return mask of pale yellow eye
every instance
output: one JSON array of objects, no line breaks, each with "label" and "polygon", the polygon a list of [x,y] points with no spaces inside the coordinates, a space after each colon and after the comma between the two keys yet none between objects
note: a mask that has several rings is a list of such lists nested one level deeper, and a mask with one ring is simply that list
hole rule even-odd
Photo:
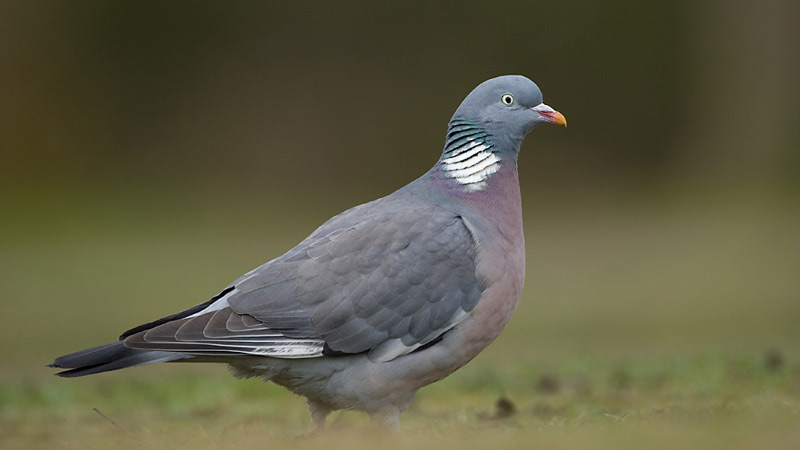
[{"label": "pale yellow eye", "polygon": [[502,103],[503,103],[508,106],[509,106],[513,105],[514,101],[514,99],[512,95],[510,94],[504,94],[501,98]]}]

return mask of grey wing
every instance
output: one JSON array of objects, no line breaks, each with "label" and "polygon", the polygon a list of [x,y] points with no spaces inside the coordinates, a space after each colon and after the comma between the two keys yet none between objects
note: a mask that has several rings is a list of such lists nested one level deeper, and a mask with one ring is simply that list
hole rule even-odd
[{"label": "grey wing", "polygon": [[[359,353],[369,351],[372,359],[378,361],[390,360],[431,342],[458,323],[474,308],[484,289],[476,274],[476,247],[468,228],[459,216],[433,209],[421,210],[400,209],[327,234],[314,236],[283,257],[236,285],[241,294],[230,298],[231,308],[238,313],[249,315],[290,337],[323,339],[328,353]],[[292,273],[288,279],[276,274]],[[280,269],[284,265],[293,269],[287,271]]]},{"label": "grey wing", "polygon": [[468,228],[459,216],[434,209],[400,208],[389,210],[383,208],[377,213],[361,210],[356,221],[344,214],[324,225],[294,249],[247,274],[229,286],[226,294],[206,309],[127,337],[126,345],[136,348],[155,349],[197,354],[250,354],[281,357],[309,357],[324,354],[351,354],[368,352],[374,361],[387,361],[432,342],[461,321],[474,308],[484,289],[476,273],[476,247]]},{"label": "grey wing", "polygon": [[324,343],[321,339],[300,339],[288,338],[281,333],[269,328],[259,321],[250,316],[237,314],[227,307],[216,310],[168,322],[130,335],[125,338],[125,346],[137,349],[155,350],[197,355],[214,355],[218,356],[243,355],[268,356],[286,358],[300,358],[321,356]]}]

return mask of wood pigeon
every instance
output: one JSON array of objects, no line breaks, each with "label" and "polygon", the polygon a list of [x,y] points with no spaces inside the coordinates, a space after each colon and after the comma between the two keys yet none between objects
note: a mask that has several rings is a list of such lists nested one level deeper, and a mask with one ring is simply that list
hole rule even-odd
[{"label": "wood pigeon", "polygon": [[314,430],[322,429],[329,412],[344,409],[367,412],[374,422],[398,429],[400,413],[406,409],[418,389],[444,378],[470,361],[500,334],[519,302],[524,280],[525,256],[517,160],[523,138],[540,122],[567,126],[563,115],[543,103],[539,87],[525,76],[511,75],[491,79],[478,85],[461,103],[449,123],[443,153],[434,166],[425,174],[390,195],[355,207],[331,218],[293,249],[243,275],[205,303],[123,332],[118,341],[56,358],[50,366],[65,369],[56,375],[74,377],[158,362],[187,361],[228,363],[238,377],[259,377],[285,387],[307,399]]}]

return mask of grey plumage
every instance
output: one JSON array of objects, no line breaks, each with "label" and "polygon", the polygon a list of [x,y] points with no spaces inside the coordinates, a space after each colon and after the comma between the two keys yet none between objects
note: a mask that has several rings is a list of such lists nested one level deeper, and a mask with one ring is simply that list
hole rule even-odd
[{"label": "grey plumage", "polygon": [[177,353],[163,352],[144,352],[124,346],[123,341],[117,341],[112,343],[87,349],[57,358],[50,366],[69,370],[58,372],[59,376],[71,378],[146,364],[172,361],[182,359],[188,356]]},{"label": "grey plumage", "polygon": [[522,138],[538,123],[566,124],[564,117],[542,103],[538,86],[522,76],[504,76],[482,83],[463,101],[450,122],[444,150],[437,164],[420,178],[388,196],[351,209],[330,219],[292,250],[242,276],[205,303],[124,332],[119,341],[57,358],[51,366],[67,369],[57,375],[73,377],[149,363],[181,360],[228,362],[239,376],[258,376],[276,382],[307,398],[315,429],[322,427],[326,414],[335,409],[365,410],[376,420],[393,427],[418,388],[443,378],[468,362],[499,334],[519,301],[524,275],[524,246],[516,162]]}]

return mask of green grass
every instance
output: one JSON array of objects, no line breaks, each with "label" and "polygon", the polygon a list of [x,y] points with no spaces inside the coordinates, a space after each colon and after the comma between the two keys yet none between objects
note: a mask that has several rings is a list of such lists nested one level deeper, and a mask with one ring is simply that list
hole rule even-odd
[{"label": "green grass", "polygon": [[[319,199],[318,208],[295,208],[310,199],[267,199],[256,209],[243,197],[218,193],[160,197],[90,192],[46,192],[2,199],[0,282],[5,297],[0,306],[0,448],[279,448],[360,447],[523,448],[800,448],[800,277],[800,210],[792,193],[755,188],[723,193],[689,190],[640,193],[640,197],[598,196],[587,199],[576,193],[525,196],[528,266],[525,294],[514,318],[497,342],[458,373],[421,391],[402,419],[406,434],[386,437],[372,429],[360,413],[333,414],[334,432],[299,440],[310,424],[303,400],[275,386],[255,380],[235,381],[222,366],[160,365],[78,379],[58,379],[44,365],[60,354],[109,341],[125,329],[207,299],[236,276],[291,247],[326,218],[349,205]],[[496,404],[501,397],[510,401],[515,412],[499,418]]]},{"label": "green grass", "polygon": [[[661,439],[678,439],[692,445],[708,444],[712,448],[745,448],[738,438],[744,436],[754,444],[763,440],[787,449],[800,442],[800,362],[784,360],[780,353],[733,357],[724,356],[611,362],[577,358],[546,372],[531,366],[497,370],[478,364],[438,384],[422,390],[411,409],[403,416],[406,436],[391,441],[393,447],[433,438],[449,448],[481,448],[495,440],[520,449],[536,441],[569,448],[617,448],[635,443],[649,447],[668,447]],[[302,399],[257,380],[237,381],[220,370],[184,366],[169,368],[138,368],[121,375],[73,380],[44,379],[11,382],[0,387],[0,440],[6,448],[71,447],[88,448],[132,447],[175,448],[234,448],[266,442],[306,446],[311,443],[293,440],[308,429],[308,419]],[[330,418],[334,430],[323,440],[336,448],[355,445],[368,448],[383,440],[360,413],[336,413]],[[514,406],[501,409],[496,405],[501,398]]]}]

